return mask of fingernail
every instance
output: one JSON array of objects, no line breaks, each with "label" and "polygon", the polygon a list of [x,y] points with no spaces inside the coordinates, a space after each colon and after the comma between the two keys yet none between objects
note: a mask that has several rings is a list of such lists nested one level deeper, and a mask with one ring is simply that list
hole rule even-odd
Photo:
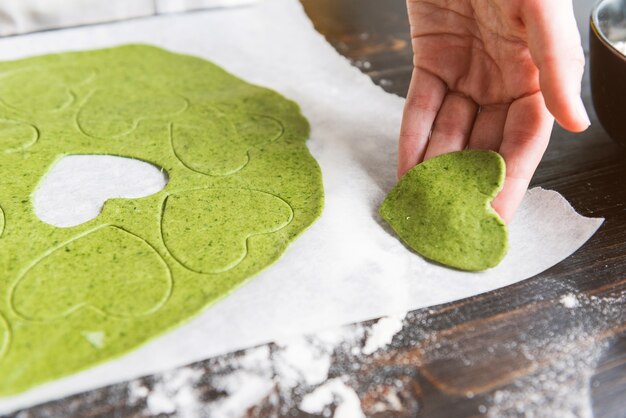
[{"label": "fingernail", "polygon": [[587,127],[591,126],[591,122],[581,97],[578,97],[577,103],[576,106],[576,111],[580,119],[585,121]]}]

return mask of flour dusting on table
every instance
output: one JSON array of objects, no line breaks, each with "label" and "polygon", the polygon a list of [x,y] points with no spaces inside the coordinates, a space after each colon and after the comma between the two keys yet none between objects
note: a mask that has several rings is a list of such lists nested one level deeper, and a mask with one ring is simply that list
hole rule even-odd
[{"label": "flour dusting on table", "polygon": [[532,360],[541,353],[541,361],[549,360],[547,367],[540,368],[535,372],[514,381],[513,385],[496,391],[488,397],[490,405],[484,409],[489,418],[501,418],[516,417],[523,413],[525,417],[538,418],[551,418],[556,416],[566,418],[593,418],[593,412],[591,392],[592,377],[599,361],[609,346],[609,342],[605,340],[595,344],[593,336],[597,331],[598,325],[592,318],[623,318],[625,314],[623,307],[626,302],[626,291],[614,297],[601,297],[570,293],[561,297],[560,301],[564,308],[571,310],[572,319],[580,325],[571,329],[559,339],[547,338],[539,341],[529,342],[521,347]]},{"label": "flour dusting on table", "polygon": [[311,393],[305,396],[300,405],[300,409],[307,413],[318,414],[325,412],[325,409],[334,403],[338,404],[332,417],[337,418],[365,418],[361,406],[359,398],[355,391],[338,378],[330,380],[317,388]]}]

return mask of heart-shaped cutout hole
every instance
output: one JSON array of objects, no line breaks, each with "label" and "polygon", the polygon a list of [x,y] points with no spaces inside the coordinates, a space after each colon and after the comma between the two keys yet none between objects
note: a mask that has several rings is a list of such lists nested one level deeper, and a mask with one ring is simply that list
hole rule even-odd
[{"label": "heart-shaped cutout hole", "polygon": [[42,181],[34,194],[33,201],[35,213],[43,222],[60,227],[70,227],[82,224],[97,217],[108,199],[117,198],[139,198],[148,196],[161,191],[167,184],[169,178],[163,170],[147,162],[123,157],[100,155],[71,155],[63,158],[55,164]]}]

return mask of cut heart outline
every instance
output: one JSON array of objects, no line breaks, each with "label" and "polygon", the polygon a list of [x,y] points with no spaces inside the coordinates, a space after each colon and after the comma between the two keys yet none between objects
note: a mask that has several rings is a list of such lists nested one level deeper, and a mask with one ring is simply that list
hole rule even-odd
[{"label": "cut heart outline", "polygon": [[0,238],[2,238],[4,232],[6,221],[5,215],[3,210],[1,206],[0,208]]},{"label": "cut heart outline", "polygon": [[[9,293],[10,306],[14,314],[26,321],[45,322],[64,318],[86,308],[105,316],[121,319],[137,318],[153,314],[163,307],[170,297],[173,289],[173,281],[170,268],[155,248],[144,239],[119,227],[112,225],[104,225],[79,235],[47,251],[35,260],[20,276],[11,287]],[[105,289],[109,297],[99,304],[93,301],[76,299],[93,297],[93,288],[97,288],[98,280],[105,280],[98,276],[116,274],[118,277],[109,277]],[[142,275],[139,279],[133,278],[127,280],[128,273],[123,270],[124,263],[117,260],[118,254],[122,257],[139,257],[133,265],[140,266],[133,271]],[[107,232],[110,236],[101,242],[110,244],[113,250],[125,249],[127,253],[112,252],[103,247],[94,236]],[[126,301],[126,305],[134,305],[139,300],[147,306],[138,308],[125,306],[124,300],[120,303],[114,299],[121,299],[123,295],[131,295],[131,301]],[[95,255],[88,253],[92,249],[83,242],[93,239],[96,244]],[[54,267],[55,265],[63,267],[76,275],[60,274]],[[60,256],[61,261],[48,268],[45,262]],[[96,263],[84,262],[85,258],[98,259]],[[111,280],[118,280],[118,286],[110,286]],[[87,253],[82,253],[81,244],[87,247]],[[154,282],[148,286],[141,283],[147,280]],[[150,272],[156,266],[161,273]],[[102,263],[102,258],[109,256],[109,259]],[[152,255],[152,260],[145,259]],[[120,313],[120,309],[128,311]]]},{"label": "cut heart outline", "polygon": [[[259,190],[230,188],[201,188],[170,194],[163,200],[161,223],[161,236],[164,244],[171,256],[180,264],[189,270],[201,274],[213,274],[222,273],[238,266],[249,254],[248,240],[254,236],[271,234],[280,231],[292,222],[294,215],[294,210],[288,202],[276,195]],[[215,241],[214,236],[229,228],[233,228],[237,222],[245,222],[244,231],[232,231],[240,234],[242,242],[237,243],[238,239],[231,239],[229,243],[224,239]],[[219,207],[229,197],[233,203],[235,194],[247,194],[248,201],[237,210],[224,211]],[[203,199],[206,209],[200,214],[186,213],[196,206],[187,204],[184,199]],[[198,237],[182,241],[182,244],[173,244],[172,239],[180,236],[182,230],[186,233],[202,234],[204,239]],[[254,214],[263,221],[263,216],[259,216],[263,209],[273,216],[274,225],[259,225],[260,219],[253,220]],[[216,199],[209,200],[211,192],[219,195]],[[213,210],[219,214],[211,219]],[[169,229],[175,231],[170,239]],[[237,253],[237,247],[240,251],[236,257],[230,256]],[[224,252],[224,246],[231,247]],[[175,198],[183,201],[176,203]],[[218,208],[211,208],[212,203]],[[222,197],[226,192],[227,198]],[[253,216],[247,217],[252,212]],[[178,205],[172,208],[172,204]]]},{"label": "cut heart outline", "polygon": [[170,144],[175,155],[182,164],[189,169],[198,173],[213,176],[226,176],[234,174],[245,168],[250,160],[250,150],[274,142],[283,136],[285,129],[281,121],[271,116],[249,113],[245,114],[233,119],[224,115],[218,109],[213,109],[214,116],[206,115],[206,120],[198,120],[194,126],[183,123],[169,123]]},{"label": "cut heart outline", "polygon": [[[186,97],[173,93],[168,93],[153,89],[149,86],[145,86],[145,90],[155,94],[145,94],[130,102],[124,101],[126,90],[122,88],[118,91],[107,89],[101,99],[100,94],[103,90],[93,90],[84,101],[75,116],[75,122],[80,132],[89,137],[99,139],[117,139],[130,134],[137,129],[138,125],[144,120],[175,116],[185,112],[190,107],[190,101]],[[121,97],[118,107],[112,108],[109,101],[112,94],[117,94]],[[129,116],[137,109],[147,109],[144,114]],[[98,103],[99,99],[103,103]],[[107,116],[102,119],[102,115]]]},{"label": "cut heart outline", "polygon": [[[73,90],[74,87],[86,84],[94,80],[96,76],[96,70],[90,67],[70,65],[43,65],[45,66],[27,67],[22,69],[1,74],[2,84],[0,88],[0,102],[6,107],[18,112],[60,112],[76,103],[77,95]],[[41,96],[32,97],[22,94],[22,89],[14,90],[14,86],[20,86],[37,82],[44,80],[46,84],[41,86],[41,91],[46,92]],[[41,74],[46,74],[42,78]]]},{"label": "cut heart outline", "polygon": [[[11,119],[0,119],[0,142],[3,146],[4,152],[8,154],[23,151],[34,145],[40,139],[40,133],[37,127],[27,122]],[[4,147],[4,146],[8,141],[8,146]]]}]

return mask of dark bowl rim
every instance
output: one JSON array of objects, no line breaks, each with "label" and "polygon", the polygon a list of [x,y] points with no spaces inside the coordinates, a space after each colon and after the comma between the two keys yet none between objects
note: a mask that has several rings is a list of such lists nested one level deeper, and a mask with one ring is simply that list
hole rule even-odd
[{"label": "dark bowl rim", "polygon": [[597,0],[592,9],[590,17],[590,26],[594,35],[606,46],[623,61],[626,62],[626,55],[617,49],[606,37],[602,31],[599,27],[597,20],[597,16],[599,8],[605,3],[609,1],[615,1],[613,0]]}]

